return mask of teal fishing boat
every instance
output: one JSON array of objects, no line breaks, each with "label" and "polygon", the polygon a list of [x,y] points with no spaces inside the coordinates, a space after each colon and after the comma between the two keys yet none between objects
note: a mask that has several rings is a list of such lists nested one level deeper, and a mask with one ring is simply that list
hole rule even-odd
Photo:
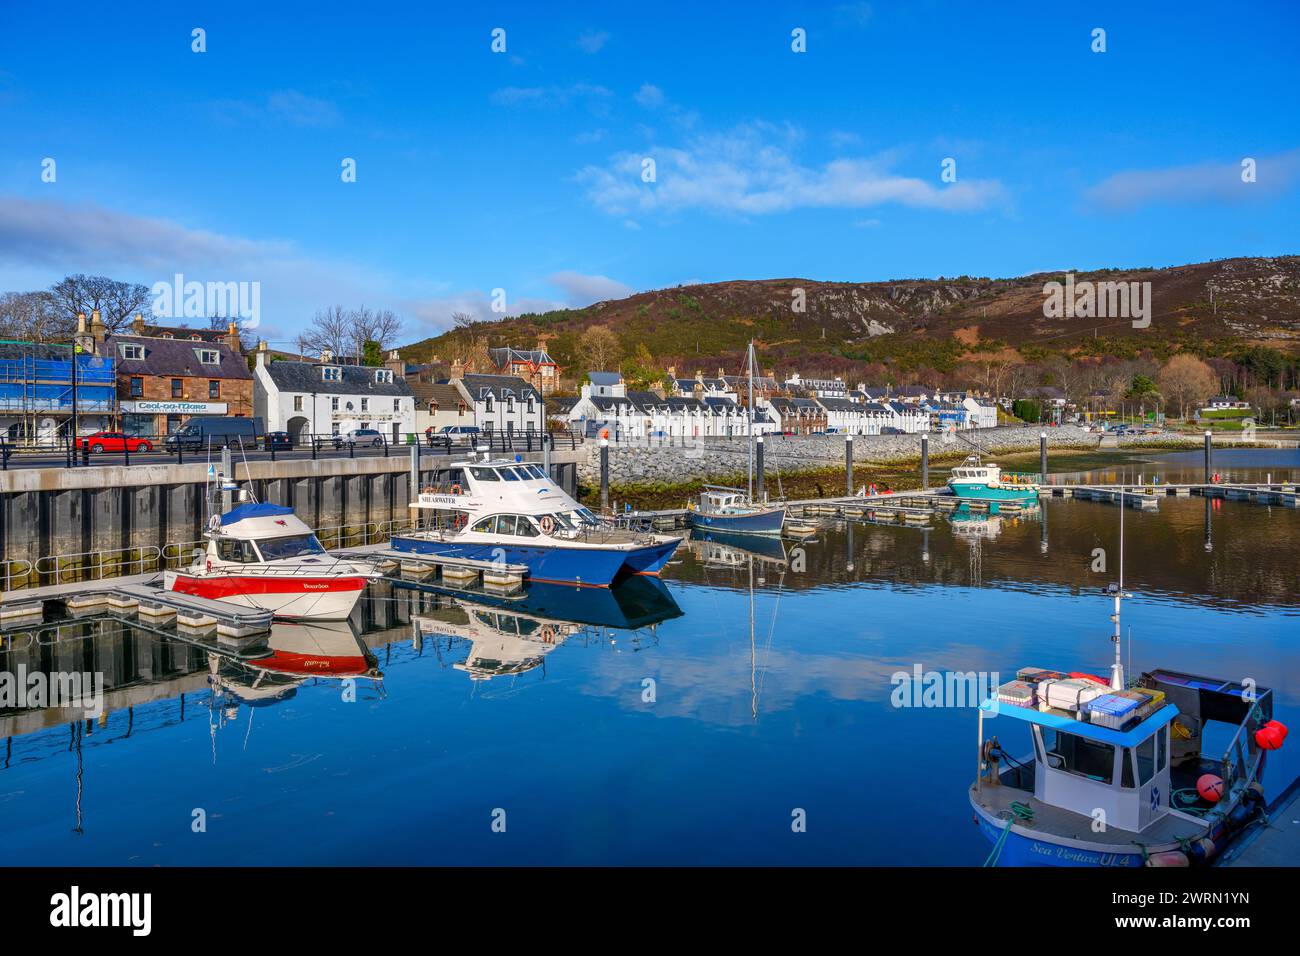
[{"label": "teal fishing boat", "polygon": [[1017,473],[1003,473],[998,465],[991,463],[981,463],[978,455],[970,455],[962,465],[954,469],[947,482],[949,488],[957,497],[987,500],[1003,500],[1023,502],[1037,502],[1040,489],[1036,476]]}]

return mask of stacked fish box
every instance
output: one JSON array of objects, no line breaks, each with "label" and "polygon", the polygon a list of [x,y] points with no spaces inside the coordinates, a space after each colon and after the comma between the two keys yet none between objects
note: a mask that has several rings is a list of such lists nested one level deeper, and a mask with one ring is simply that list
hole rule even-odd
[{"label": "stacked fish box", "polygon": [[1107,692],[1107,686],[1094,677],[1031,667],[1018,669],[1015,680],[1000,685],[997,695],[999,703],[1006,704],[1071,716],[1078,720],[1087,720],[1087,709],[1091,701]]},{"label": "stacked fish box", "polygon": [[1164,705],[1164,692],[1148,689],[1132,689],[1123,691],[1106,693],[1091,700],[1088,706],[1088,717],[1091,723],[1117,730],[1122,730],[1139,722]]}]

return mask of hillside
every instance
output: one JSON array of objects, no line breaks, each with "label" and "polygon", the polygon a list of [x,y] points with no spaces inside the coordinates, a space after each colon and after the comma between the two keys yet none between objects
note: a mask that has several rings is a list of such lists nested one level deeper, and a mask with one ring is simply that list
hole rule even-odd
[{"label": "hillside", "polygon": [[[1151,327],[1137,330],[1127,318],[1044,318],[1044,283],[1063,279],[1061,272],[1002,279],[966,277],[862,283],[823,282],[800,279],[731,281],[650,291],[576,310],[563,310],[478,324],[406,346],[401,351],[409,361],[447,360],[468,354],[474,343],[532,348],[543,335],[553,356],[571,373],[586,369],[582,333],[597,324],[618,334],[625,362],[634,361],[642,344],[658,367],[739,369],[746,341],[757,339],[764,367],[812,375],[845,371],[870,361],[898,371],[951,369],[957,362],[990,355],[1039,361],[1052,356],[1167,354],[1183,350],[1214,357],[1262,344],[1292,355],[1300,351],[1300,256],[1237,258],[1159,269],[1104,270],[1075,274],[1075,282],[1151,282]],[[805,311],[794,310],[795,289],[804,289]]]}]

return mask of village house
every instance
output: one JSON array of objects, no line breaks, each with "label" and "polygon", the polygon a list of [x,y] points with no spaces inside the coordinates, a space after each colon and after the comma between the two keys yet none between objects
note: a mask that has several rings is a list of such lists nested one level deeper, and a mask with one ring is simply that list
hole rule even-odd
[{"label": "village house", "polygon": [[488,354],[498,376],[515,377],[522,379],[543,396],[547,396],[558,388],[561,369],[547,351],[543,342],[539,342],[536,348],[524,350],[506,347],[488,349]]},{"label": "village house", "polygon": [[462,365],[453,362],[451,377],[444,384],[458,383],[473,402],[474,422],[486,436],[497,434],[512,437],[516,435],[539,434],[546,430],[542,395],[538,389],[518,376],[500,375],[464,374]]},{"label": "village house", "polygon": [[970,415],[970,423],[972,428],[992,428],[998,425],[998,404],[991,399],[981,398],[968,394],[962,400],[962,404],[968,411]]},{"label": "village house", "polygon": [[93,322],[101,348],[95,352],[83,315],[79,316],[78,353],[72,346],[27,342],[0,342],[0,438],[13,443],[33,442],[42,445],[52,446],[71,437],[73,412],[72,389],[75,361],[77,434],[111,429],[117,413],[115,363],[111,355],[103,354],[104,327],[96,311]]},{"label": "village house", "polygon": [[796,372],[789,376],[784,383],[784,387],[790,394],[811,397],[846,398],[848,390],[845,382],[841,379],[804,379]]},{"label": "village house", "polygon": [[448,426],[475,426],[474,403],[458,382],[445,384],[407,379],[414,398],[414,430],[423,436],[430,427],[436,433]]},{"label": "village house", "polygon": [[677,378],[675,367],[669,367],[667,373],[672,385],[672,394],[678,397],[702,399],[709,397],[727,397],[735,399],[736,395],[722,369],[718,368],[718,376],[711,378],[706,378],[701,371],[697,371],[694,378]]},{"label": "village house", "polygon": [[115,360],[121,431],[131,436],[162,436],[176,433],[193,418],[205,416],[252,417],[255,413],[254,381],[242,351],[239,334],[233,322],[223,331],[149,325],[137,314],[129,332],[105,337],[101,345],[92,345]]},{"label": "village house", "polygon": [[259,343],[254,372],[254,413],[263,418],[267,431],[287,431],[296,441],[307,436],[342,435],[356,429],[377,429],[389,443],[402,443],[415,432],[415,399],[409,383],[394,368],[336,364],[327,350],[318,362],[270,361],[264,343]]},{"label": "village house", "polygon": [[827,426],[827,410],[814,399],[806,398],[774,397],[768,401],[769,415],[772,416],[781,432],[793,435],[807,435],[826,432]]}]

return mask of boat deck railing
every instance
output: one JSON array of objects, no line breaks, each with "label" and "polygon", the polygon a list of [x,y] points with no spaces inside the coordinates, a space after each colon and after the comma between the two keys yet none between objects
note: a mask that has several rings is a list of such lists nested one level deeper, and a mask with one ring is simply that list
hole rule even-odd
[{"label": "boat deck railing", "polygon": [[1249,784],[1256,779],[1265,756],[1265,751],[1261,747],[1253,746],[1246,735],[1250,729],[1252,719],[1258,708],[1265,713],[1270,712],[1262,707],[1272,693],[1272,689],[1265,689],[1240,723],[1235,734],[1225,750],[1221,765],[1221,773],[1225,779],[1225,788],[1230,791],[1235,783]]}]

